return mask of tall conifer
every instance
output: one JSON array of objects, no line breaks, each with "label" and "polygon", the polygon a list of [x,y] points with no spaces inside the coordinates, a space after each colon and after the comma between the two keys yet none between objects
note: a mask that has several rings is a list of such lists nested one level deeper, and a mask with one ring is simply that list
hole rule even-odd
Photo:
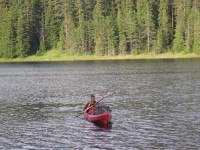
[{"label": "tall conifer", "polygon": [[158,26],[156,40],[156,45],[154,45],[154,51],[155,49],[157,54],[158,53],[166,52],[167,49],[170,43],[171,33],[169,18],[168,6],[169,4],[168,5],[168,0],[160,0],[158,12],[159,13],[158,16]]},{"label": "tall conifer", "polygon": [[198,0],[194,0],[193,5],[194,12],[195,16],[194,23],[194,35],[193,39],[194,37],[193,48],[193,52],[197,54],[200,54],[200,1]]},{"label": "tall conifer", "polygon": [[175,31],[175,38],[173,42],[173,51],[176,52],[180,52],[185,50],[184,39],[184,26],[185,22],[184,18],[185,20],[184,11],[184,6],[182,2],[183,1],[176,1],[177,3],[176,2],[177,12],[176,22]]}]

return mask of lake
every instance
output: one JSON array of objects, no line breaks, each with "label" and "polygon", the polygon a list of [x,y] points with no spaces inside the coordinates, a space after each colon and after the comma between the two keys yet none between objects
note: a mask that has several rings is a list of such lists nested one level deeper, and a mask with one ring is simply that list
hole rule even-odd
[{"label": "lake", "polygon": [[[80,61],[58,62],[10,63],[0,63],[0,149],[95,149],[123,150],[138,149],[179,149],[183,150],[200,149],[200,59],[159,59],[157,60],[118,60],[96,61]],[[113,92],[113,96],[109,98],[102,100],[100,104],[110,106],[112,110],[112,124],[105,127],[101,127],[84,120],[82,115],[76,118],[82,111],[84,105],[89,99],[91,94],[95,94],[97,100],[108,92]]]}]

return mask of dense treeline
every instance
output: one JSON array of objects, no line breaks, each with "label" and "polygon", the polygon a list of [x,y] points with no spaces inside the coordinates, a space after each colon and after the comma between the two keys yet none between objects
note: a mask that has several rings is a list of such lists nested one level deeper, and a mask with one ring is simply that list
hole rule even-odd
[{"label": "dense treeline", "polygon": [[200,53],[200,0],[0,0],[0,57],[8,58],[25,57],[33,54],[42,55],[48,50],[53,49],[58,49],[60,53],[77,54],[83,55],[85,54],[108,55],[128,54],[133,53],[137,54],[142,53],[164,53],[169,52]]}]

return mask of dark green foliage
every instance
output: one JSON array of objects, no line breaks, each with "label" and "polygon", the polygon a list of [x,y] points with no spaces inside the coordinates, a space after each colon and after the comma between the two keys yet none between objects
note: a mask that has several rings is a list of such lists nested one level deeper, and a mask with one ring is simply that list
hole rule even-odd
[{"label": "dark green foliage", "polygon": [[185,45],[184,44],[184,34],[185,30],[184,29],[186,25],[185,22],[186,17],[185,6],[183,2],[181,1],[177,1],[177,20],[175,32],[175,37],[173,45],[173,50],[174,52],[178,52],[185,51],[186,49]]},{"label": "dark green foliage", "polygon": [[26,26],[27,28],[23,12],[22,11],[22,7],[19,11],[19,14],[17,22],[17,28],[16,26],[17,32],[16,40],[17,44],[16,42],[17,56],[20,57],[25,57],[30,53],[28,53],[30,48],[29,39],[28,28],[27,30]]},{"label": "dark green foliage", "polygon": [[168,6],[168,0],[160,0],[160,2],[158,6],[159,7],[158,12],[158,22],[157,20],[158,26],[157,33],[155,42],[154,49],[156,53],[161,53],[166,52],[169,45],[171,44],[170,41],[172,35],[171,34],[172,29],[170,27],[170,22]]},{"label": "dark green foliage", "polygon": [[0,0],[0,57],[8,58],[23,57],[36,54],[41,56],[47,51],[51,49],[59,49],[61,53],[65,53],[83,55],[87,54],[106,55],[114,55],[136,53],[162,53],[171,52],[192,53],[200,53],[200,0],[19,0]]},{"label": "dark green foliage", "polygon": [[0,57],[8,58],[12,58],[16,56],[16,51],[15,44],[16,46],[16,41],[15,37],[16,37],[15,29],[16,21],[15,14],[14,10],[11,11],[7,8],[1,8],[0,6],[0,14],[3,14],[1,15],[0,16]]},{"label": "dark green foliage", "polygon": [[194,24],[193,41],[193,47],[192,51],[197,54],[200,54],[200,4],[199,0],[194,0],[193,5],[194,5],[192,13],[194,16],[193,18]]}]

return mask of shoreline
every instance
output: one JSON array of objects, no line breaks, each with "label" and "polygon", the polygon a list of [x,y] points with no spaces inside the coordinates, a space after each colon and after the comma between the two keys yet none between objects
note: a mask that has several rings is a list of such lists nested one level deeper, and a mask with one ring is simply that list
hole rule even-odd
[{"label": "shoreline", "polygon": [[143,54],[135,55],[131,54],[127,55],[106,56],[87,55],[67,55],[63,54],[59,55],[46,55],[46,54],[42,56],[30,56],[25,58],[21,58],[9,59],[0,58],[0,63],[4,63],[26,62],[49,62],[74,61],[94,61],[114,60],[139,60],[146,59],[146,60],[150,59],[154,60],[159,59],[173,59],[196,58],[200,58],[200,55],[194,54],[193,53],[187,54],[178,54],[166,53],[164,54]]}]

